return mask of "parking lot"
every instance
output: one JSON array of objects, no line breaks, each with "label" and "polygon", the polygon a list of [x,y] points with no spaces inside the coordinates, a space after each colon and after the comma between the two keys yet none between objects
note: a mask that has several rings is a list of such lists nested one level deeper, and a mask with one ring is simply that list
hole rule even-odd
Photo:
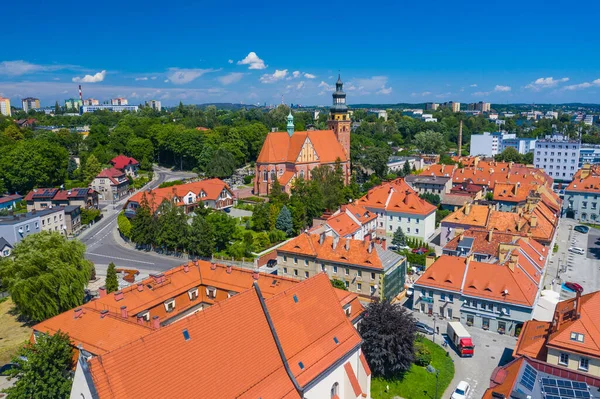
[{"label": "parking lot", "polygon": [[[493,371],[497,366],[506,364],[512,360],[512,352],[516,342],[516,338],[481,329],[464,326],[472,336],[475,347],[475,355],[470,358],[460,358],[450,344],[445,348],[455,363],[455,377],[441,398],[448,398],[461,379],[471,384],[471,391],[467,399],[477,399],[482,397],[484,392],[489,386],[489,382]],[[440,344],[444,339],[448,320],[440,319],[435,319],[435,328],[439,327],[440,334],[429,335],[426,337]],[[412,313],[416,319],[434,328],[434,321],[432,317],[422,313]]]}]

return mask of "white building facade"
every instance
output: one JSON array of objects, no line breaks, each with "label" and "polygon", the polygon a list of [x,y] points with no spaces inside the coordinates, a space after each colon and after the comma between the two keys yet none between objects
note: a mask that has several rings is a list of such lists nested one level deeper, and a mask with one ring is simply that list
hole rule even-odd
[{"label": "white building facade", "polygon": [[545,172],[556,181],[571,181],[575,173],[578,169],[581,144],[579,140],[571,140],[561,135],[555,135],[553,136],[548,136],[544,139],[538,140],[535,145],[534,162],[535,167],[544,169]]}]

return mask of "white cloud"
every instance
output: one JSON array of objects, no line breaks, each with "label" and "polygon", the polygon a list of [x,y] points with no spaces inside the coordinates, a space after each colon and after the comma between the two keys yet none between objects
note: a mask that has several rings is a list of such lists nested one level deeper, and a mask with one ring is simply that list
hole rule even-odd
[{"label": "white cloud", "polygon": [[60,78],[56,77],[52,79],[55,81],[60,81]]},{"label": "white cloud", "polygon": [[536,91],[540,91],[541,89],[554,87],[561,83],[569,81],[569,78],[567,77],[557,79],[553,79],[553,77],[549,77],[545,78],[539,78],[525,86],[525,88],[530,89]]},{"label": "white cloud", "polygon": [[446,98],[453,94],[450,92],[445,92],[447,93],[441,93],[434,96],[437,98]]},{"label": "white cloud", "polygon": [[494,89],[495,92],[507,92],[511,91],[511,87],[510,86],[496,85]]},{"label": "white cloud", "polygon": [[470,87],[478,87],[478,85],[476,84],[471,84]]},{"label": "white cloud", "polygon": [[155,80],[158,78],[156,76],[152,76],[151,79],[151,80]]},{"label": "white cloud", "polygon": [[235,62],[231,59],[229,59],[228,62],[229,64],[233,64]]},{"label": "white cloud", "polygon": [[485,92],[483,91],[480,91],[472,93],[472,96],[486,96],[490,95],[490,92],[489,91]]},{"label": "white cloud", "polygon": [[294,78],[296,78],[300,76],[301,74],[301,72],[299,71],[294,71],[292,74]]},{"label": "white cloud", "polygon": [[227,85],[238,82],[242,79],[245,74],[237,72],[235,72],[219,77],[218,79],[222,84]]},{"label": "white cloud", "polygon": [[86,75],[83,77],[76,77],[72,78],[72,81],[78,83],[98,83],[103,81],[106,75],[106,70],[102,70],[102,71],[97,73],[93,75]]},{"label": "white cloud", "polygon": [[135,80],[138,81],[147,81],[148,79],[148,77],[136,77]]},{"label": "white cloud", "polygon": [[36,73],[41,72],[47,72],[59,70],[64,69],[68,69],[77,68],[73,65],[43,65],[30,63],[26,61],[22,60],[16,60],[14,61],[6,61],[0,62],[0,75],[17,76]]},{"label": "white cloud", "polygon": [[169,68],[167,76],[172,83],[177,84],[183,84],[188,83],[198,78],[207,73],[220,71],[220,69],[201,69],[195,68],[191,69],[179,68]]},{"label": "white cloud", "polygon": [[165,79],[164,82],[164,83],[168,83],[169,81],[169,79]]},{"label": "white cloud", "polygon": [[386,95],[391,94],[392,90],[392,88],[391,87],[385,88],[387,87],[383,87],[376,93],[379,94]]},{"label": "white cloud", "polygon": [[305,84],[305,83],[306,82],[302,81],[300,82],[296,85],[296,89],[299,90],[303,88]]},{"label": "white cloud", "polygon": [[600,79],[597,79],[591,82],[584,82],[579,84],[569,85],[562,88],[565,90],[571,90],[569,91],[584,89],[589,88],[595,86],[600,86]]},{"label": "white cloud", "polygon": [[421,95],[421,96],[426,97],[424,96],[428,96],[432,94],[432,92],[428,91],[424,91],[426,92],[422,92]]},{"label": "white cloud", "polygon": [[387,76],[374,76],[370,78],[355,79],[351,82],[349,82],[349,86],[355,85],[358,91],[362,94],[368,94],[372,92],[376,92],[378,94],[387,94],[391,93],[392,89],[391,87],[386,87],[386,85],[388,80]]},{"label": "white cloud", "polygon": [[273,83],[279,80],[284,79],[287,75],[288,71],[289,70],[286,69],[282,70],[277,70],[272,74],[265,74],[260,77],[260,81],[263,83]]},{"label": "white cloud", "polygon": [[255,52],[251,52],[242,60],[237,62],[238,65],[249,65],[249,69],[254,69],[261,70],[266,68],[267,67],[262,59],[259,58]]},{"label": "white cloud", "polygon": [[316,78],[316,75],[308,73],[304,73],[304,77],[308,79],[312,79]]},{"label": "white cloud", "polygon": [[332,91],[334,90],[334,86],[329,84],[324,81],[320,81],[322,82],[318,85],[318,87],[323,88],[324,91]]}]

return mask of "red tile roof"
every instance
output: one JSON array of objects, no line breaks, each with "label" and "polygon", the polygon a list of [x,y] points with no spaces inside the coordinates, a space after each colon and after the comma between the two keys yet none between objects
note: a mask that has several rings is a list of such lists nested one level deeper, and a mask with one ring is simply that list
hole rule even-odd
[{"label": "red tile roof", "polygon": [[[293,382],[287,373],[269,324],[269,317],[293,376],[302,388],[325,372],[347,354],[359,348],[361,339],[340,308],[338,300],[326,274],[319,274],[265,300],[264,310],[256,289],[251,289],[156,331],[119,349],[91,359],[89,363],[91,373],[99,398],[144,397],[299,398]],[[190,336],[185,339],[184,330]]]},{"label": "red tile roof", "polygon": [[139,165],[139,162],[133,158],[121,154],[112,159],[110,162],[115,168],[123,170],[126,166],[131,165]]},{"label": "red tile roof", "polygon": [[496,231],[492,231],[491,235],[489,231],[475,228],[466,230],[462,233],[457,235],[444,246],[444,250],[448,250],[452,251],[456,250],[462,238],[473,238],[472,252],[478,254],[485,254],[498,258],[499,244],[504,243],[509,243],[519,237],[511,233]]},{"label": "red tile roof", "polygon": [[[214,178],[185,184],[177,185],[171,187],[159,188],[148,191],[140,191],[130,197],[125,206],[126,208],[129,203],[141,203],[144,195],[153,209],[157,208],[165,199],[171,201],[175,198],[178,199],[177,205],[181,206],[185,205],[182,198],[191,192],[198,196],[197,200],[211,200],[216,201],[223,190],[227,190],[233,198],[233,192],[227,184],[221,180]],[[207,196],[200,198],[200,192],[204,192]]]},{"label": "red tile roof", "polygon": [[431,265],[415,283],[416,285],[442,289],[460,292],[463,279],[466,267],[466,258],[452,256],[446,255],[442,255]]},{"label": "red tile roof", "polygon": [[10,195],[0,196],[0,204],[9,202],[18,201],[22,200],[24,198],[20,195],[16,194],[14,194]]},{"label": "red tile roof", "polygon": [[96,177],[97,178],[105,178],[109,179],[112,183],[116,185],[120,184],[120,183],[118,179],[122,179],[125,177],[125,173],[123,171],[113,167],[109,168],[107,168],[102,170]]},{"label": "red tile roof", "polygon": [[370,212],[363,206],[356,204],[349,204],[347,205],[343,205],[335,214],[328,218],[326,222],[328,226],[336,232],[339,236],[343,237],[355,234],[363,225],[376,219],[377,215],[374,213]]},{"label": "red tile roof", "polygon": [[302,163],[299,156],[305,143],[310,143],[317,155],[318,162],[323,163],[334,163],[338,158],[343,162],[349,160],[332,130],[324,130],[322,131],[295,131],[291,137],[287,132],[271,132],[267,136],[257,159],[257,163]]},{"label": "red tile roof", "polygon": [[35,199],[48,200],[61,200],[65,201],[71,199],[77,198],[88,195],[94,193],[94,190],[90,188],[74,188],[66,190],[62,189],[52,188],[37,188],[32,190],[28,193],[24,199],[29,202],[34,200],[35,195]]},{"label": "red tile roof", "polygon": [[435,206],[420,198],[418,194],[401,178],[390,182],[384,183],[371,189],[367,194],[356,202],[363,207],[385,210],[389,212],[394,212],[421,215],[428,215],[436,211]]}]

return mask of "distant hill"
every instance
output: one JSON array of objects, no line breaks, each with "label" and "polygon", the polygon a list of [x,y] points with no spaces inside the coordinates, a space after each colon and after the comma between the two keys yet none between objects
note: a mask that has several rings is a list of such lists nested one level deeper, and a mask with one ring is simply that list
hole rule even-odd
[{"label": "distant hill", "polygon": [[214,106],[219,109],[232,110],[257,108],[257,106],[250,104],[228,103],[204,103],[202,104],[197,104],[196,107],[201,108],[205,108],[209,106]]}]

